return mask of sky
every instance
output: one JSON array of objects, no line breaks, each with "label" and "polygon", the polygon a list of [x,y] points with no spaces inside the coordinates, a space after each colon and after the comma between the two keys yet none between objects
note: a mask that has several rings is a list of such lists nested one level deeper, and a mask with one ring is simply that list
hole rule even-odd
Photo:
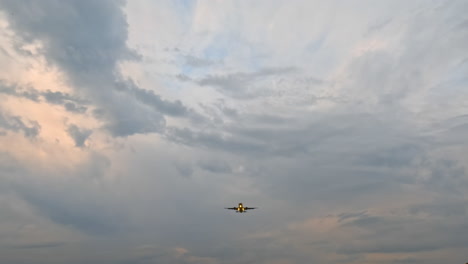
[{"label": "sky", "polygon": [[[0,0],[0,262],[14,264],[79,264],[222,263],[314,264],[466,263],[468,259],[468,52],[468,2],[463,0],[302,1],[148,0],[42,0]],[[258,209],[240,215],[225,209],[241,203]]]}]

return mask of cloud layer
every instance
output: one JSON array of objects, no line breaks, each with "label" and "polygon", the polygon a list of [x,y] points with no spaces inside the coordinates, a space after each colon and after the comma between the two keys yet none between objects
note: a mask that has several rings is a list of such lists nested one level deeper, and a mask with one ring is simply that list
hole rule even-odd
[{"label": "cloud layer", "polygon": [[[468,42],[466,13],[468,8],[464,1],[364,1],[352,4],[340,1],[262,1],[256,2],[216,1],[24,1],[0,0],[0,211],[0,263],[413,263],[466,263],[467,223],[468,105],[466,46]],[[260,208],[247,214],[232,214],[222,208],[241,203]]]}]

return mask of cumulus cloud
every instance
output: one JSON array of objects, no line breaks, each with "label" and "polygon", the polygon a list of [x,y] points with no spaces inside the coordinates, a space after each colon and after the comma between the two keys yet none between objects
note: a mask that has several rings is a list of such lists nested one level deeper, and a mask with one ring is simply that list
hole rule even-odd
[{"label": "cumulus cloud", "polygon": [[[44,58],[65,73],[67,79],[73,87],[90,97],[98,105],[105,110],[101,116],[107,123],[106,127],[113,135],[124,136],[140,133],[160,132],[165,124],[163,113],[182,115],[186,110],[180,101],[174,103],[163,100],[152,91],[140,89],[130,82],[123,82],[118,70],[118,63],[122,60],[133,60],[138,59],[138,55],[126,46],[126,41],[128,36],[127,25],[122,9],[123,1],[107,1],[96,3],[92,1],[71,1],[63,2],[47,1],[41,4],[31,1],[20,4],[14,1],[3,1],[2,5],[9,19],[10,26],[25,44],[35,41],[40,41]],[[44,95],[49,102],[56,103],[63,102],[66,97],[58,92],[49,92]],[[68,103],[66,109],[73,112],[84,112],[85,108]]]}]

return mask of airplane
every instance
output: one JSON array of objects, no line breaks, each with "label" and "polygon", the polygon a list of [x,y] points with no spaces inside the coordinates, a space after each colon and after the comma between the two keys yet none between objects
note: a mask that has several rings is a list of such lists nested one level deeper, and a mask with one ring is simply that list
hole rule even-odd
[{"label": "airplane", "polygon": [[244,207],[242,203],[239,203],[237,207],[224,208],[227,209],[232,210],[236,210],[236,213],[245,213],[247,209],[248,210],[255,209],[258,207]]}]

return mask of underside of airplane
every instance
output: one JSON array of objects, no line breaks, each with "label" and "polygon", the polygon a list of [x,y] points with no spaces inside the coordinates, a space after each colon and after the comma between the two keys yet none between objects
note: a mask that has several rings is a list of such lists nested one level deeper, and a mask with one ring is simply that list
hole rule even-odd
[{"label": "underside of airplane", "polygon": [[244,207],[242,203],[239,203],[237,207],[234,207],[224,208],[230,210],[235,210],[237,214],[238,213],[244,213],[248,211],[246,210],[250,210],[258,208],[256,207]]}]

